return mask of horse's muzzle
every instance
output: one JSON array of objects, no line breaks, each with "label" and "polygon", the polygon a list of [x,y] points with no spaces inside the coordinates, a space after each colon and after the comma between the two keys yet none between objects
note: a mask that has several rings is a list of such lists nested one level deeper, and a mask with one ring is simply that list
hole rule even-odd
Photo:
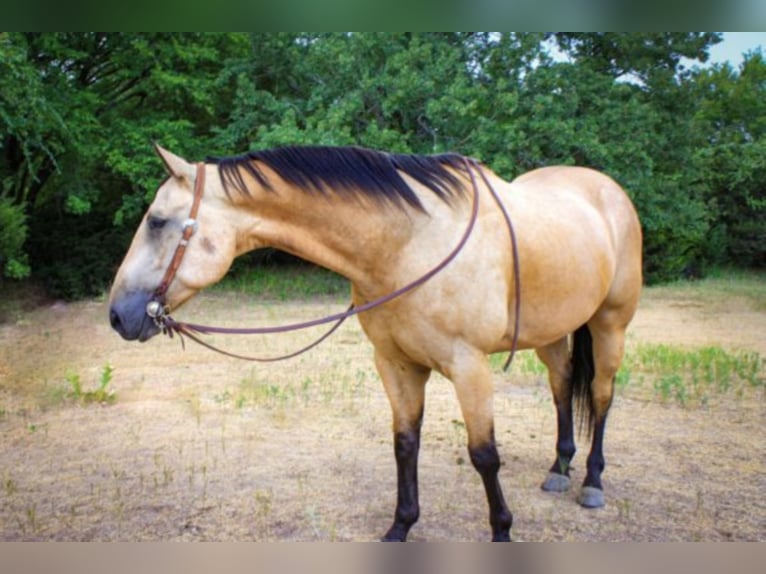
[{"label": "horse's muzzle", "polygon": [[127,340],[138,340],[143,342],[159,333],[160,329],[152,317],[147,314],[147,305],[152,297],[152,293],[142,292],[131,292],[116,300],[110,305],[109,316],[111,327]]}]

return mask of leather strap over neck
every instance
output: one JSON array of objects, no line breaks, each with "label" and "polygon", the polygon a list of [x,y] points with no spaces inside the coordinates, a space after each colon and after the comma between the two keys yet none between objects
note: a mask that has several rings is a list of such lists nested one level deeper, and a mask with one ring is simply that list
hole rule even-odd
[{"label": "leather strap over neck", "polygon": [[[507,370],[515,354],[518,341],[521,305],[519,258],[516,236],[510,216],[497,193],[476,160],[464,158],[465,169],[470,178],[473,192],[472,210],[468,224],[457,246],[436,266],[413,281],[391,293],[357,307],[352,304],[346,311],[318,319],[276,327],[256,328],[226,328],[175,321],[168,313],[164,303],[164,295],[177,270],[189,239],[194,231],[186,229],[164,278],[147,307],[147,314],[152,317],[163,332],[171,337],[177,332],[183,344],[183,335],[210,349],[228,356],[251,361],[270,362],[294,357],[314,347],[331,335],[347,318],[380,306],[413,290],[427,281],[446,267],[464,247],[470,237],[478,216],[479,189],[474,170],[478,173],[503,215],[508,228],[513,255],[513,269],[515,285],[515,306],[514,329],[510,351],[504,369]],[[259,334],[280,333],[307,328],[328,323],[335,323],[328,332],[301,350],[278,357],[264,358],[240,355],[223,350],[200,339],[198,335],[213,334]],[[195,188],[195,199],[189,219],[196,230],[195,218],[201,195],[204,178],[204,165],[199,163]]]}]

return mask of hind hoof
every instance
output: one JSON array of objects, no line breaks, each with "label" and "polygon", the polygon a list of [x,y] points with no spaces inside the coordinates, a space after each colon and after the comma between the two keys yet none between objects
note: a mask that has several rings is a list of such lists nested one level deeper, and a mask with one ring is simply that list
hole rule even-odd
[{"label": "hind hoof", "polygon": [[584,486],[578,498],[578,503],[585,508],[598,508],[603,507],[605,503],[604,498],[603,490],[594,487]]},{"label": "hind hoof", "polygon": [[549,492],[565,492],[570,488],[571,482],[570,478],[568,476],[556,473],[550,472],[544,482],[541,486],[542,490]]}]

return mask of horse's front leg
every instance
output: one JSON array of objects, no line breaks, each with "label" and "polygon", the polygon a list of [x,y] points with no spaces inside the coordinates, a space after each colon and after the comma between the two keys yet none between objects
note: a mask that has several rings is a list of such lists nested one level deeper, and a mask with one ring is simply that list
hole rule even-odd
[{"label": "horse's front leg", "polygon": [[492,531],[492,541],[510,541],[510,530],[512,523],[512,515],[506,504],[498,476],[501,464],[494,437],[493,404],[494,389],[491,372],[486,356],[477,354],[462,354],[446,375],[454,382],[466,426],[468,437],[468,447],[470,458],[474,467],[481,476],[485,488],[489,509],[489,520]]},{"label": "horse's front leg", "polygon": [[406,362],[385,357],[376,351],[376,367],[381,377],[392,408],[393,419],[394,447],[397,469],[397,502],[394,521],[387,533],[383,536],[382,541],[405,541],[411,527],[419,519],[419,510],[417,468],[425,390],[425,384],[430,375],[430,369]]}]

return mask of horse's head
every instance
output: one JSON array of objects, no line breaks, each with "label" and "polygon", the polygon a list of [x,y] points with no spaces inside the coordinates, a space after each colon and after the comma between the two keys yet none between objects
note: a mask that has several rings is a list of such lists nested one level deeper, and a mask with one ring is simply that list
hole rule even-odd
[{"label": "horse's head", "polygon": [[[161,330],[147,311],[147,304],[156,299],[169,311],[177,308],[197,292],[221,279],[229,268],[236,254],[236,227],[230,213],[232,206],[226,201],[214,166],[204,167],[207,172],[198,210],[193,222],[189,220],[193,202],[197,171],[194,165],[158,146],[157,150],[169,173],[169,178],[159,187],[154,200],[145,214],[126,255],[117,273],[110,293],[109,308],[111,326],[125,339],[145,341]],[[175,273],[167,273],[177,249],[183,238],[185,226],[191,226],[194,232],[189,238]],[[167,284],[158,295],[158,289],[165,280]],[[153,304],[157,310],[160,305]]]}]

